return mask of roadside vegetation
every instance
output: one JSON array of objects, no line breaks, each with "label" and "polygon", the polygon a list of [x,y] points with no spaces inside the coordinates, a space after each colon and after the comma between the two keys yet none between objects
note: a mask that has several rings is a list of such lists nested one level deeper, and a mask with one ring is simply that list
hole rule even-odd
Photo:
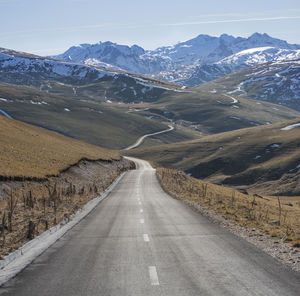
[{"label": "roadside vegetation", "polygon": [[[111,185],[122,172],[133,168],[133,164],[126,160],[105,162],[101,161],[92,162],[84,161],[80,162],[78,167],[73,167],[59,176],[50,178],[46,181],[42,182],[6,182],[4,186],[0,184],[3,196],[0,202],[0,259],[4,256],[14,251],[26,243],[50,228],[59,224],[68,222],[76,212],[84,206],[89,201],[96,197],[99,197],[103,191]],[[87,171],[91,170],[91,166],[93,171],[87,175]]]},{"label": "roadside vegetation", "polygon": [[279,197],[275,199],[266,198],[257,194],[251,195],[244,194],[236,190],[227,187],[211,184],[188,176],[183,172],[175,169],[157,168],[157,174],[158,180],[165,191],[176,199],[183,201],[197,209],[201,208],[210,210],[226,219],[231,221],[240,226],[257,229],[274,237],[280,238],[285,242],[289,243],[294,247],[300,247],[300,199],[293,203],[287,203],[283,198]]}]

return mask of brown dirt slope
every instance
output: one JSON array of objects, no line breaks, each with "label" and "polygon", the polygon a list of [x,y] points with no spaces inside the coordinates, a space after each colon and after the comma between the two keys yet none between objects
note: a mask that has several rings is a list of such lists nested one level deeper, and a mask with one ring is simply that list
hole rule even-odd
[{"label": "brown dirt slope", "polygon": [[77,162],[82,159],[97,160],[97,159],[106,160],[116,160],[120,159],[118,152],[108,150],[70,138],[39,128],[15,120],[9,119],[0,115],[0,175],[3,180],[10,177],[16,178],[44,178],[48,175],[56,175]]}]

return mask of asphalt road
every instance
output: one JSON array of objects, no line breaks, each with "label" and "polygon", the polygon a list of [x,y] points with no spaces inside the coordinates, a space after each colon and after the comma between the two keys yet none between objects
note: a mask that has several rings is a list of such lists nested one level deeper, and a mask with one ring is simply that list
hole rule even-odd
[{"label": "asphalt road", "polygon": [[90,214],[16,277],[0,288],[0,295],[38,295],[65,296],[88,295],[127,296],[160,295],[180,296],[191,295],[228,295],[299,296],[300,286],[300,275],[285,268],[281,264],[252,245],[209,221],[179,201],[173,199],[163,192],[156,179],[154,170],[145,162],[139,160],[139,170],[128,172],[108,197]]},{"label": "asphalt road", "polygon": [[174,130],[174,126],[170,125],[169,124],[169,129],[168,129],[161,131],[149,134],[147,134],[141,137],[133,144],[122,150],[130,150],[136,148],[142,144],[145,138],[152,136],[161,134],[169,132],[173,130]]}]

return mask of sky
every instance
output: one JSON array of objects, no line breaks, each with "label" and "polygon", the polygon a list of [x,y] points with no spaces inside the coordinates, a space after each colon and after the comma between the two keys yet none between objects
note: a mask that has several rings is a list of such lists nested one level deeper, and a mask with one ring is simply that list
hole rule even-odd
[{"label": "sky", "polygon": [[52,55],[62,53],[71,46],[86,43],[96,43],[100,41],[110,41],[130,45],[136,44],[146,49],[154,49],[160,46],[174,45],[179,42],[188,40],[202,34],[218,36],[224,33],[235,36],[247,37],[256,32],[266,33],[273,37],[300,44],[300,0],[294,0],[204,0],[151,0],[145,1],[139,0],[27,0],[0,0],[0,47],[33,53],[40,55]]}]

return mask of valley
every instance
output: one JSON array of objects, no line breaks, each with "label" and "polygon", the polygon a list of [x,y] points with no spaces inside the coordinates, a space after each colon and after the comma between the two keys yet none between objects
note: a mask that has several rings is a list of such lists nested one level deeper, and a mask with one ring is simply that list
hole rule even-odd
[{"label": "valley", "polygon": [[[154,121],[147,118],[138,116],[133,113],[128,113],[128,108],[124,111],[117,108],[113,108],[110,103],[102,104],[88,100],[73,99],[66,96],[60,96],[51,94],[30,88],[17,86],[6,84],[0,85],[0,109],[4,111],[14,118],[65,135],[85,141],[89,143],[112,149],[122,149],[135,142],[137,138],[145,134],[160,131],[166,129],[167,125],[160,121]],[[182,140],[186,139],[190,139],[194,137],[191,133],[187,132],[175,131],[173,136]],[[126,126],[126,129],[122,128]]]},{"label": "valley", "polygon": [[[183,295],[181,291],[190,291],[190,295],[238,295],[235,291],[243,291],[245,295],[297,295],[299,288],[300,254],[300,88],[300,46],[260,33],[255,33],[248,37],[198,35],[192,39],[169,46],[146,50],[137,45],[122,45],[108,41],[74,46],[59,55],[41,56],[0,47],[0,279],[0,293],[12,295],[39,295],[41,286],[47,295],[74,295],[74,290],[91,295],[101,294],[119,295],[126,291],[126,295],[158,295],[151,290],[158,286],[162,295]],[[210,282],[212,273],[219,281]],[[249,265],[254,271],[248,272]]]}]

